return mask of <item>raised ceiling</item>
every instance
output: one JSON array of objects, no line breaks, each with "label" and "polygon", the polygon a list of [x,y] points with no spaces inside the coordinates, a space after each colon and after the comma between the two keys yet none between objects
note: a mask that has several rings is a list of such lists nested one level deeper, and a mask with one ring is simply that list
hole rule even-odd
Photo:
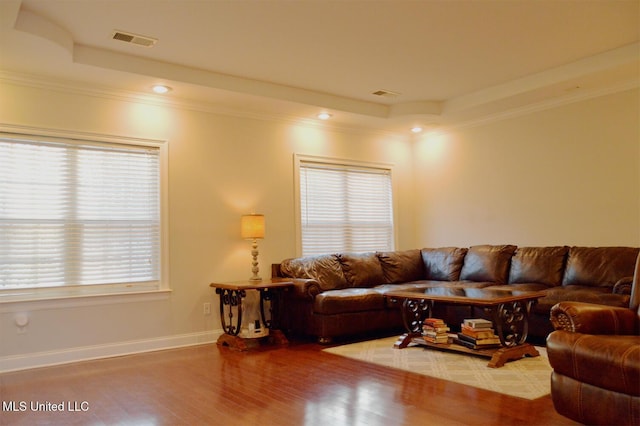
[{"label": "raised ceiling", "polygon": [[[240,0],[234,1],[144,0],[0,0],[0,65],[3,78],[95,87],[102,92],[146,94],[153,83],[164,82],[174,88],[167,96],[172,102],[214,106],[229,111],[307,119],[322,109],[331,112],[336,123],[402,132],[414,125],[435,126],[472,121],[520,110],[638,87],[640,51],[640,1],[535,1],[408,1]],[[112,39],[114,29],[155,38],[158,43],[148,48]],[[371,94],[380,89],[397,93],[389,97]]]}]

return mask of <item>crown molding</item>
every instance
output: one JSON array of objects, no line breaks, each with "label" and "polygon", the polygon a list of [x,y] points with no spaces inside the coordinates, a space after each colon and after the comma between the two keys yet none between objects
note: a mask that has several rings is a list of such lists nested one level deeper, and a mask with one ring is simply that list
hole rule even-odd
[{"label": "crown molding", "polygon": [[631,90],[640,89],[640,82],[636,79],[631,79],[605,88],[575,93],[560,97],[550,99],[499,112],[487,114],[481,117],[465,120],[453,121],[440,127],[440,130],[452,130],[479,126],[495,122],[509,119],[537,112],[551,109],[566,105],[617,93]]},{"label": "crown molding", "polygon": [[0,82],[8,84],[46,90],[125,102],[129,102],[153,106],[164,107],[239,118],[275,122],[279,122],[317,129],[327,129],[344,133],[355,134],[371,134],[396,138],[407,138],[406,134],[371,126],[352,126],[328,121],[318,122],[318,120],[289,114],[260,112],[250,111],[238,108],[232,108],[222,104],[190,100],[175,97],[169,98],[161,96],[84,83],[76,81],[66,80],[31,74],[0,70]]},{"label": "crown molding", "polygon": [[[187,109],[238,117],[287,122],[342,131],[372,132],[400,136],[404,132],[388,130],[409,127],[412,120],[436,126],[448,124],[457,126],[486,121],[490,117],[508,117],[528,110],[549,107],[566,102],[564,95],[541,101],[531,100],[531,93],[544,94],[545,89],[563,82],[570,82],[639,62],[640,43],[634,43],[547,70],[446,100],[419,100],[389,104],[357,99],[206,70],[76,43],[68,31],[54,22],[19,6],[21,2],[14,0],[8,9],[11,16],[3,20],[14,22],[14,29],[37,37],[62,49],[72,65],[87,66],[151,78],[159,78],[167,81],[290,103],[303,107],[320,108],[351,114],[358,119],[358,123],[340,123],[336,120],[320,123],[292,112],[271,113],[264,111],[249,111],[215,102],[156,97],[152,95],[105,87],[88,87],[88,83],[53,81],[37,76],[8,76],[0,71],[0,78],[14,83],[93,96]],[[513,100],[520,97],[520,104],[515,106]],[[502,110],[490,114],[490,108]]]},{"label": "crown molding", "polygon": [[640,42],[628,45],[547,70],[461,96],[446,101],[443,106],[443,114],[447,114],[465,110],[495,101],[551,86],[560,82],[581,78],[587,75],[604,71],[627,64],[638,63],[640,50]]}]

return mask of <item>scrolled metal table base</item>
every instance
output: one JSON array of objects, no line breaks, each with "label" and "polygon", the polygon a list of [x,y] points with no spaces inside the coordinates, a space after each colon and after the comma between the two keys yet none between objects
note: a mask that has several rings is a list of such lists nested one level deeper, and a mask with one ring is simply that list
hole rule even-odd
[{"label": "scrolled metal table base", "polygon": [[216,292],[220,297],[220,302],[219,306],[220,310],[220,317],[223,329],[225,333],[232,336],[236,336],[239,334],[242,322],[242,300],[246,295],[245,290],[234,290],[230,289],[216,288]]},{"label": "scrolled metal table base", "polygon": [[529,301],[515,301],[515,302],[499,304],[493,312],[493,320],[496,333],[500,339],[501,343],[504,347],[512,347],[524,344],[528,334],[528,323],[529,313],[532,306],[533,302]]},{"label": "scrolled metal table base", "polygon": [[[229,347],[235,350],[243,351],[260,346],[260,340],[268,340],[269,344],[282,346],[288,344],[288,340],[282,331],[276,329],[279,305],[279,298],[275,289],[269,288],[256,288],[260,295],[260,317],[263,327],[269,329],[269,335],[262,338],[244,338],[239,335],[241,330],[243,315],[243,300],[246,296],[246,289],[239,289],[218,288],[214,289],[219,296],[219,304],[221,324],[224,332],[218,339],[217,344]],[[268,307],[264,306],[268,303]]]}]

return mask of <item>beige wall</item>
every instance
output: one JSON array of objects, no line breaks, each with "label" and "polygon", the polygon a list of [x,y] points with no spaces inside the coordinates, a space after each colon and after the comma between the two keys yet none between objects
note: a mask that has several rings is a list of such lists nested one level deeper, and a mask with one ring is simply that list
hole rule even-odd
[{"label": "beige wall", "polygon": [[[288,121],[263,120],[216,114],[106,96],[5,84],[0,85],[0,125],[28,127],[149,139],[167,140],[169,145],[169,180],[170,276],[171,296],[155,300],[118,300],[100,299],[85,303],[24,304],[0,305],[0,371],[5,360],[5,369],[22,364],[13,357],[30,356],[34,363],[69,359],[79,353],[88,357],[99,354],[101,350],[114,352],[152,348],[166,344],[186,344],[213,338],[211,333],[220,332],[216,299],[208,284],[213,281],[242,280],[251,276],[250,244],[239,238],[240,215],[254,211],[266,214],[266,238],[260,242],[260,260],[262,277],[270,276],[270,264],[296,255],[294,218],[293,153],[316,155],[395,164],[394,177],[397,190],[398,248],[414,247],[412,196],[411,140],[379,133],[329,129],[325,126],[303,125]],[[21,311],[29,314],[30,323],[21,334],[14,324],[14,316]],[[213,315],[203,316],[204,302],[213,302]]]},{"label": "beige wall", "polygon": [[[429,246],[493,243],[537,244],[640,245],[640,154],[638,128],[638,91],[621,93],[489,124],[461,129],[434,138],[426,135],[414,142],[384,134],[339,130],[284,121],[245,118],[66,90],[56,90],[0,83],[0,126],[19,126],[161,140],[169,142],[170,296],[156,299],[95,299],[89,302],[0,305],[0,370],[211,340],[220,332],[216,300],[208,282],[246,279],[250,274],[249,244],[238,237],[240,215],[253,211],[266,214],[267,235],[260,245],[262,274],[268,277],[270,264],[295,255],[293,153],[393,163],[399,249]],[[13,321],[17,313],[28,313],[31,322],[25,330],[18,330]],[[204,302],[213,302],[213,315],[205,316],[202,311]]]},{"label": "beige wall", "polygon": [[640,245],[640,106],[638,90],[631,90],[498,121],[421,137],[415,144],[415,181],[417,198],[416,215],[419,219],[417,232],[419,245],[428,246],[453,245],[462,246],[489,243],[511,243],[519,245]]}]

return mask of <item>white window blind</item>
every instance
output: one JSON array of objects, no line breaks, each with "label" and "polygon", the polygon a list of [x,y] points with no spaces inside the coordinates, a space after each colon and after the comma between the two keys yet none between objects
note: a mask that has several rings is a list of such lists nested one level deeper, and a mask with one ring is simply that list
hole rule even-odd
[{"label": "white window blind", "polygon": [[365,167],[309,161],[299,161],[302,256],[340,252],[362,252],[380,250],[393,250],[394,240],[391,170],[385,168]]},{"label": "white window blind", "polygon": [[160,276],[160,206],[159,149],[155,147],[41,139],[37,138],[0,137],[0,290],[106,285],[111,288],[118,284],[145,283],[158,287]]}]

